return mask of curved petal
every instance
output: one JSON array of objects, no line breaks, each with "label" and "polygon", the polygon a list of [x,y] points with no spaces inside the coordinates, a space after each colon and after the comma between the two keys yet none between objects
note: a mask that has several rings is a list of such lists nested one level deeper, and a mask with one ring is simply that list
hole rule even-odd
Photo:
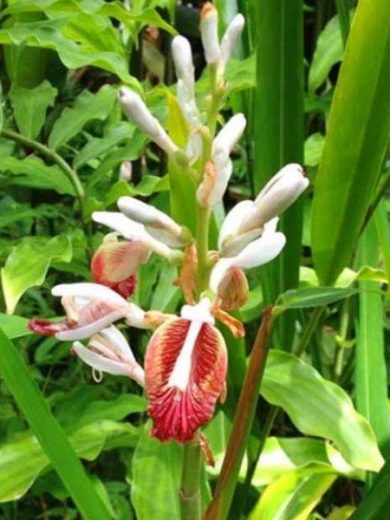
[{"label": "curved petal", "polygon": [[122,375],[132,377],[131,366],[128,365],[122,362],[109,359],[93,351],[86,347],[80,342],[76,341],[73,345],[72,350],[82,361],[94,369],[115,375]]},{"label": "curved petal", "polygon": [[234,237],[237,233],[242,220],[246,215],[250,213],[254,205],[254,202],[250,200],[244,200],[234,206],[232,210],[228,213],[221,227],[218,240],[218,248],[221,249],[225,241],[230,237]]},{"label": "curved petal", "polygon": [[75,298],[82,298],[88,300],[100,300],[118,305],[123,305],[127,303],[121,296],[111,289],[100,284],[92,283],[74,283],[70,284],[60,284],[52,288],[52,295],[61,297],[66,296],[71,296]]},{"label": "curved petal", "polygon": [[261,236],[260,238],[252,242],[247,246],[235,257],[233,257],[234,265],[246,269],[262,265],[271,261],[280,253],[284,246],[286,241],[284,234],[280,232],[270,234]]},{"label": "curved petal", "polygon": [[[217,399],[223,391],[227,368],[227,355],[225,343],[219,331],[209,323],[200,323],[181,318],[176,318],[167,322],[157,329],[149,343],[145,359],[145,371],[146,387],[149,400],[149,413],[153,420],[153,426],[152,435],[163,441],[173,439],[183,443],[192,439],[197,429],[211,419]],[[192,347],[192,352],[188,359],[190,364],[187,384],[183,390],[172,384],[171,377],[178,359],[186,341],[190,328],[193,323],[200,326]]]}]

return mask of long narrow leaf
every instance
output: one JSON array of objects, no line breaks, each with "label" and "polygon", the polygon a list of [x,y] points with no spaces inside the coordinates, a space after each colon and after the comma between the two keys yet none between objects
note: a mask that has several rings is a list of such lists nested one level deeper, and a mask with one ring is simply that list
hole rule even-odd
[{"label": "long narrow leaf", "polygon": [[346,48],[345,56],[336,88],[331,109],[328,132],[321,162],[316,180],[312,219],[312,245],[315,268],[323,285],[331,285],[342,270],[350,261],[369,206],[388,142],[390,127],[390,26],[390,3],[386,0],[361,0],[358,5]]},{"label": "long narrow leaf", "polygon": [[27,368],[14,346],[0,328],[0,372],[7,386],[13,395],[18,405],[29,423],[41,445],[74,501],[80,512],[86,520],[107,520],[109,516],[74,451],[61,427],[50,411],[47,404],[29,373]]},{"label": "long narrow leaf", "polygon": [[[254,7],[258,16],[257,45],[257,86],[254,112],[255,136],[255,170],[254,187],[256,192],[284,165],[290,162],[302,162],[303,156],[303,2],[299,0],[254,0]],[[281,222],[281,227],[287,238],[287,245],[278,260],[263,270],[262,277],[266,300],[272,304],[278,294],[296,286],[298,282],[302,225],[302,200],[287,211]],[[277,324],[277,339],[279,348],[288,349],[292,341],[294,324],[291,310]]]}]

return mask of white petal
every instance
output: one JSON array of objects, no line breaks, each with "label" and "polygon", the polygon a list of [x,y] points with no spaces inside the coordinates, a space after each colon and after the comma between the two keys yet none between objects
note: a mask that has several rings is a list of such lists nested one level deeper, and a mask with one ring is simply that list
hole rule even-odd
[{"label": "white petal", "polygon": [[214,324],[215,321],[210,311],[211,305],[211,301],[207,298],[202,298],[198,304],[194,305],[184,305],[181,310],[181,317],[193,321],[198,321],[203,323],[207,323]]},{"label": "white petal", "polygon": [[218,248],[221,249],[224,242],[229,236],[234,237],[237,233],[242,220],[246,215],[250,213],[254,205],[254,202],[250,200],[245,200],[235,205],[232,209],[227,215],[221,227],[219,235],[218,244]]},{"label": "white petal", "polygon": [[114,375],[122,375],[126,376],[131,377],[132,375],[131,367],[127,364],[123,362],[118,361],[110,360],[92,351],[80,343],[81,342],[76,341],[73,345],[72,349],[80,358],[83,361],[88,365],[95,369]]},{"label": "white petal", "polygon": [[51,291],[52,295],[61,297],[68,296],[90,300],[100,300],[110,302],[122,306],[127,304],[126,300],[112,289],[102,285],[94,283],[85,283],[61,284],[53,287]]},{"label": "white petal", "polygon": [[215,138],[213,144],[213,155],[215,150],[222,147],[226,152],[229,155],[241,137],[245,129],[246,125],[246,121],[245,117],[242,113],[238,113],[233,116],[222,128]]},{"label": "white petal", "polygon": [[217,295],[219,285],[228,269],[234,265],[235,265],[235,256],[230,258],[223,258],[219,260],[213,268],[210,275],[209,286],[213,293]]},{"label": "white petal", "polygon": [[135,359],[130,347],[125,337],[118,328],[114,326],[111,326],[102,330],[99,334],[109,341],[112,346],[118,351],[130,359],[134,360]]},{"label": "white petal", "polygon": [[271,261],[282,251],[286,241],[284,234],[279,232],[278,232],[264,236],[262,236],[245,247],[237,256],[232,258],[236,266],[246,269],[262,265]]},{"label": "white petal", "polygon": [[129,325],[133,327],[142,329],[146,329],[151,328],[145,322],[145,311],[135,304],[134,303],[130,303],[129,311],[126,315],[126,321]]},{"label": "white petal", "polygon": [[127,311],[126,307],[122,307],[115,311],[109,313],[94,321],[89,323],[84,326],[80,327],[76,327],[61,331],[56,333],[55,336],[58,340],[63,341],[69,341],[85,339],[90,337],[96,334],[104,329],[110,325],[114,322],[119,320],[123,318],[127,315]]},{"label": "white petal", "polygon": [[189,89],[187,84],[180,78],[177,83],[177,96],[181,110],[187,122],[191,128],[196,128],[200,126],[200,114],[196,102],[195,96],[194,89]]},{"label": "white petal", "polygon": [[198,336],[203,324],[202,321],[191,321],[183,346],[176,361],[168,382],[168,387],[174,387],[179,389],[184,392],[186,389],[190,378],[192,362],[192,355]]},{"label": "white petal", "polygon": [[211,4],[207,3],[201,12],[200,32],[206,61],[208,64],[217,63],[220,59],[221,55],[221,51],[219,43],[218,30],[218,13],[215,7]]},{"label": "white petal", "polygon": [[179,35],[174,38],[172,42],[172,54],[174,62],[176,74],[177,78],[182,80],[186,85],[187,89],[194,91],[194,70],[191,46],[188,40],[184,37]]},{"label": "white petal", "polygon": [[225,65],[230,57],[239,39],[245,25],[245,17],[241,14],[237,14],[233,19],[226,30],[224,35],[221,41],[221,59]]},{"label": "white petal", "polygon": [[232,162],[228,156],[226,155],[224,150],[220,150],[214,154],[214,162],[216,169],[216,181],[214,186],[209,196],[207,201],[209,207],[213,207],[222,201],[223,197],[228,185],[231,176],[233,171],[233,166]]}]

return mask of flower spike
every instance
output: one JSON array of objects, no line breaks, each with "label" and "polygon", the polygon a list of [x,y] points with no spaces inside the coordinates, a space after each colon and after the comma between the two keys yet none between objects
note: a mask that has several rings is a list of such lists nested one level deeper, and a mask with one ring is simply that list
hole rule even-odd
[{"label": "flower spike", "polygon": [[192,439],[197,429],[211,419],[217,399],[224,389],[227,367],[227,353],[223,338],[213,324],[214,320],[210,312],[210,301],[205,299],[195,306],[185,305],[182,310],[181,317],[170,320],[157,329],[150,340],[145,357],[145,374],[146,388],[149,400],[149,412],[153,421],[152,435],[161,440],[175,440],[185,442]]}]

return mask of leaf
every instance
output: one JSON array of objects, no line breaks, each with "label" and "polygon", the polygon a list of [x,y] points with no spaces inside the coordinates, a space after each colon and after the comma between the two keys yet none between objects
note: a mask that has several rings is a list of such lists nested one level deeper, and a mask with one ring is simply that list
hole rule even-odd
[{"label": "leaf", "polygon": [[0,313],[0,327],[6,336],[10,339],[14,339],[22,337],[31,334],[27,326],[29,320],[25,318],[20,316],[10,315]]},{"label": "leaf", "polygon": [[67,236],[60,235],[49,240],[45,237],[30,237],[26,238],[13,248],[7,259],[5,266],[1,271],[1,277],[4,297],[6,302],[7,313],[12,314],[20,298],[28,288],[38,285],[40,285],[44,282],[47,272],[53,261],[57,261],[70,262],[72,255],[71,242]]},{"label": "leaf", "polygon": [[266,488],[262,494],[255,508],[249,516],[249,520],[306,520],[323,495],[335,481],[337,475],[325,470],[321,473],[313,473],[309,469],[290,473],[281,477]]},{"label": "leaf", "polygon": [[312,435],[330,439],[335,445],[347,462],[359,469],[374,471],[379,471],[383,463],[383,459],[380,453],[372,430],[366,419],[357,413],[349,396],[341,387],[325,379],[310,365],[288,353],[272,349],[269,353],[261,389],[261,393],[266,400],[275,405],[283,408],[299,431],[307,435]]},{"label": "leaf", "polygon": [[147,197],[155,193],[168,190],[169,188],[168,177],[159,177],[151,175],[145,175],[137,185],[131,184],[124,181],[119,181],[111,186],[110,190],[106,195],[104,202],[105,207],[110,205],[116,203],[119,197],[127,195],[132,196],[141,195],[139,196]]},{"label": "leaf", "polygon": [[316,178],[312,210],[311,241],[315,268],[322,285],[332,285],[343,268],[349,264],[369,208],[388,144],[390,128],[390,47],[390,3],[386,0],[379,0],[374,4],[369,0],[361,0],[358,4],[349,37],[344,60],[342,64],[333,99],[329,120],[328,130],[321,162]]},{"label": "leaf", "polygon": [[49,137],[49,147],[57,149],[64,145],[73,137],[78,134],[87,122],[96,119],[103,120],[108,117],[113,107],[116,97],[116,89],[106,84],[95,94],[85,90],[76,98],[73,107],[66,107],[56,121]]},{"label": "leaf", "polygon": [[[0,503],[18,499],[24,495],[40,475],[51,468],[50,461],[33,434],[27,433],[22,438],[8,442],[0,448]],[[117,443],[117,439],[121,439],[127,443],[135,443],[137,437],[136,430],[132,425],[119,423],[109,420],[100,420],[78,429],[69,436],[69,441],[78,456],[89,461],[95,460],[102,451],[114,443]]]},{"label": "leaf", "polygon": [[31,89],[21,87],[14,83],[11,88],[9,94],[17,125],[20,132],[27,137],[34,139],[38,136],[41,129],[45,121],[46,113],[48,107],[53,106],[57,93],[57,89],[51,86],[52,85],[46,80],[35,88]]},{"label": "leaf", "polygon": [[281,295],[278,300],[275,309],[276,313],[279,308],[284,309],[292,309],[307,308],[324,305],[327,305],[350,297],[358,292],[357,288],[351,287],[342,288],[336,287],[305,287],[288,291]]},{"label": "leaf", "polygon": [[8,157],[2,160],[0,166],[0,170],[13,175],[9,177],[10,184],[28,187],[36,189],[53,190],[60,194],[70,195],[75,196],[74,187],[62,169],[55,165],[49,166],[45,164],[43,160],[38,157],[30,156],[23,159],[18,159],[14,157]]},{"label": "leaf", "polygon": [[133,138],[135,127],[131,123],[122,121],[111,128],[107,134],[102,138],[91,138],[88,142],[78,153],[75,158],[73,164],[75,168],[79,168],[92,159],[95,159],[111,150],[116,145],[125,140],[130,140]]},{"label": "leaf", "polygon": [[179,498],[182,458],[182,450],[180,446],[173,442],[162,443],[149,436],[148,428],[144,428],[133,456],[131,497],[137,516],[137,520],[148,520],[152,519],[169,520],[180,518]]},{"label": "leaf", "polygon": [[307,166],[317,166],[320,162],[325,141],[325,137],[321,134],[317,132],[311,135],[307,138],[305,142],[304,157],[304,164]]},{"label": "leaf", "polygon": [[[39,450],[43,449],[53,465],[79,510],[81,515],[87,520],[108,520],[108,516],[104,507],[96,493],[83,467],[77,457],[64,432],[50,411],[46,402],[18,352],[0,329],[0,371],[5,383],[33,430],[38,440],[33,441],[36,447],[40,446]],[[29,451],[24,453],[22,470],[19,466],[15,476],[18,481],[25,481],[32,453]],[[7,484],[10,480],[14,464],[10,463],[3,477],[4,481],[0,487],[0,492],[5,493]],[[0,460],[0,464],[7,464],[7,457],[2,456]],[[89,440],[90,436],[85,437]]]},{"label": "leaf", "polygon": [[336,15],[328,22],[318,37],[311,65],[310,65],[308,82],[309,90],[312,93],[326,81],[332,67],[343,59],[343,55],[344,53],[339,21],[339,16]]}]

